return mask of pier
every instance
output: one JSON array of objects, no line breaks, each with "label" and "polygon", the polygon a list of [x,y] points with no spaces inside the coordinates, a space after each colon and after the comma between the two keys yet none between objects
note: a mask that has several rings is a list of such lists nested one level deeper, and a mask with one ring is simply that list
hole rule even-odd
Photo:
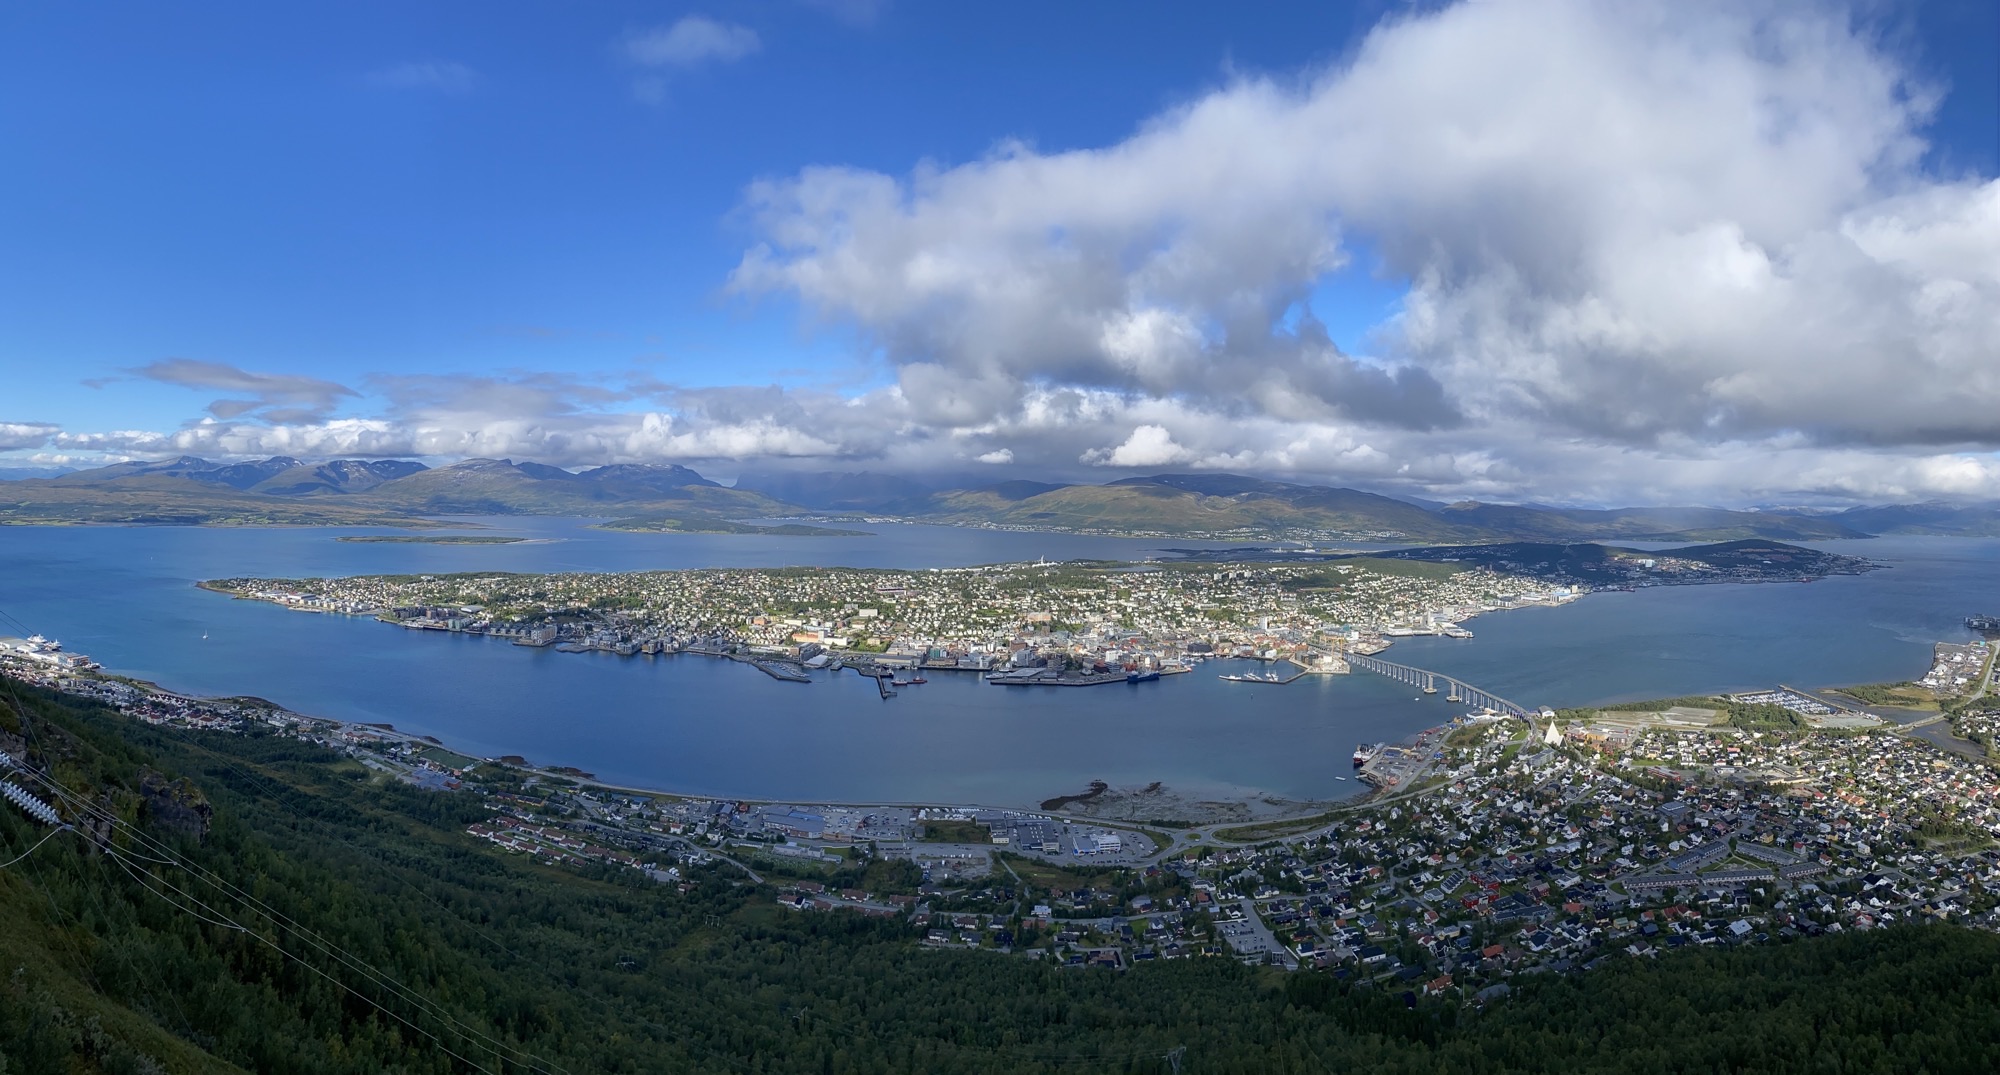
[{"label": "pier", "polygon": [[811,678],[805,669],[794,663],[782,661],[751,660],[746,662],[775,679],[786,682],[811,683]]},{"label": "pier", "polygon": [[1289,677],[1278,679],[1266,678],[1255,675],[1222,675],[1217,678],[1223,681],[1261,684],[1277,686],[1289,684],[1310,673],[1304,670],[1294,672]]},{"label": "pier", "polygon": [[1467,705],[1503,713],[1523,719],[1532,719],[1532,711],[1516,703],[1451,677],[1427,670],[1381,660],[1372,656],[1350,653],[1347,658],[1350,664],[1422,690],[1427,694],[1437,693],[1441,684],[1450,690],[1448,695]]}]

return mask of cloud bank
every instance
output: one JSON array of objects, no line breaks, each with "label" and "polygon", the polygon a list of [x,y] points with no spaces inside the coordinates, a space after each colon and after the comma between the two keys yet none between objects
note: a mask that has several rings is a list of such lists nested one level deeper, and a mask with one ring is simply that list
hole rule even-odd
[{"label": "cloud bank", "polygon": [[[888,386],[855,396],[773,387],[708,389],[548,378],[379,378],[377,414],[335,418],[348,389],[308,379],[263,378],[175,359],[143,374],[232,393],[158,446],[223,453],[513,455],[557,461],[807,459],[913,468],[1005,463],[1059,473],[1165,467],[1233,469],[1398,487],[1431,495],[1607,501],[2000,496],[2000,181],[1925,173],[1923,135],[1939,90],[1916,77],[1849,8],[1799,2],[1750,5],[1629,0],[1488,0],[1383,22],[1341,63],[1296,79],[1242,77],[1187,100],[1113,145],[1051,152],[1010,141],[965,164],[918,162],[904,175],[829,164],[752,183],[743,202],[754,240],[726,285],[737,296],[797,301],[821,323],[856,333],[892,374]],[[1311,308],[1316,289],[1340,271],[1376,271],[1409,285],[1400,309],[1352,353],[1335,344]],[[760,46],[754,31],[695,16],[626,40],[627,59],[656,70],[738,59]],[[44,444],[141,452],[139,435],[58,433]]]}]

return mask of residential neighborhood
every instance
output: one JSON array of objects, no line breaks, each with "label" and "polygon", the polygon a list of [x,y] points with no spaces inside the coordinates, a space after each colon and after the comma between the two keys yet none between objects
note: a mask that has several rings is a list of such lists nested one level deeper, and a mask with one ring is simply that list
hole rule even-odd
[{"label": "residential neighborhood", "polygon": [[1208,655],[1298,656],[1380,652],[1397,635],[1469,633],[1458,622],[1487,611],[1574,600],[1583,590],[1475,568],[1394,561],[1361,561],[1330,564],[1015,564],[902,572],[849,569],[706,570],[536,575],[370,576],[297,580],[234,578],[204,583],[207,588],[305,611],[371,616],[413,629],[481,634],[525,645],[636,654],[750,652],[828,663],[844,659],[985,671],[1046,665],[1179,667]]}]

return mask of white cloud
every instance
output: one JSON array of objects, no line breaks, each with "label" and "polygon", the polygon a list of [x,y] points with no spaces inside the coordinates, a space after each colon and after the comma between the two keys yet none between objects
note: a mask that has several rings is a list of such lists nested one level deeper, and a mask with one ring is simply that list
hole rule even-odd
[{"label": "white cloud", "polygon": [[0,421],[0,451],[17,451],[41,447],[47,444],[60,431],[60,427],[49,423]]},{"label": "white cloud", "polygon": [[670,25],[632,33],[624,41],[624,51],[628,58],[642,65],[688,68],[710,61],[725,62],[739,60],[760,50],[761,40],[755,31],[745,26],[720,21],[701,15],[687,15]]},{"label": "white cloud", "polygon": [[[1496,0],[1385,22],[1344,64],[1298,84],[1251,78],[1205,94],[1107,147],[1047,153],[1013,142],[958,167],[923,163],[906,177],[821,166],[751,187],[745,203],[761,235],[732,278],[739,291],[791,293],[827,319],[859,326],[893,365],[912,415],[934,427],[962,431],[1019,426],[1068,392],[1108,393],[1128,415],[1172,403],[1170,418],[1124,425],[1072,456],[1103,465],[1354,462],[1356,446],[1479,467],[1487,482],[1508,470],[1510,454],[1559,462],[1518,428],[1671,469],[1675,460],[1798,436],[1802,452],[1860,445],[1968,459],[2000,442],[2000,183],[1932,180],[1917,169],[1931,97],[1843,6]],[[1346,236],[1363,235],[1413,290],[1368,357],[1343,354],[1298,304],[1345,257]],[[1582,477],[1574,472],[1538,475],[1550,487]]]},{"label": "white cloud", "polygon": [[425,60],[404,62],[368,73],[364,78],[367,83],[378,88],[402,90],[427,90],[456,95],[469,92],[476,87],[479,80],[477,73],[466,64],[450,61]]},{"label": "white cloud", "polygon": [[1191,461],[1190,453],[1174,441],[1171,433],[1163,425],[1147,424],[1135,427],[1123,443],[1114,448],[1086,451],[1079,459],[1085,464],[1135,468],[1150,468],[1175,465]]},{"label": "white cloud", "polygon": [[995,465],[1003,465],[1010,464],[1015,460],[1011,449],[1000,448],[983,453],[975,457],[975,461],[982,464]]}]

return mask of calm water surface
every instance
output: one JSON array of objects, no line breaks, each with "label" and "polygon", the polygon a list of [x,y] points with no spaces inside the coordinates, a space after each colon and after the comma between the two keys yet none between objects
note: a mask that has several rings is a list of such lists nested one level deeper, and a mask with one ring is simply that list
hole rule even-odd
[{"label": "calm water surface", "polygon": [[[878,524],[868,539],[622,534],[589,531],[580,520],[484,520],[498,531],[546,540],[499,547],[340,543],[330,530],[0,527],[0,610],[118,671],[198,694],[255,694],[310,714],[395,724],[479,754],[519,753],[541,763],[576,765],[610,781],[701,793],[815,800],[1032,802],[1100,778],[1119,785],[1155,781],[1198,793],[1335,797],[1353,792],[1348,755],[1357,741],[1398,738],[1454,715],[1450,707],[1373,676],[1312,677],[1283,688],[1220,683],[1216,662],[1154,684],[1056,689],[1001,688],[945,672],[884,702],[865,679],[828,675],[809,685],[780,683],[739,665],[693,656],[657,658],[564,654],[237,601],[193,588],[195,580],[231,575],[302,576],[393,572],[623,570],[797,565],[923,567],[1066,558],[1141,559],[1198,543]],[[2000,541],[1883,539],[1823,546],[1886,561],[1893,569],[1810,584],[1668,588],[1592,596],[1561,609],[1522,610],[1474,619],[1474,640],[1401,640],[1386,657],[1454,674],[1525,704],[1571,705],[1791,682],[1798,686],[1908,678],[1922,672],[1931,640],[1968,637],[1958,622],[1973,611],[2000,611]]]}]

